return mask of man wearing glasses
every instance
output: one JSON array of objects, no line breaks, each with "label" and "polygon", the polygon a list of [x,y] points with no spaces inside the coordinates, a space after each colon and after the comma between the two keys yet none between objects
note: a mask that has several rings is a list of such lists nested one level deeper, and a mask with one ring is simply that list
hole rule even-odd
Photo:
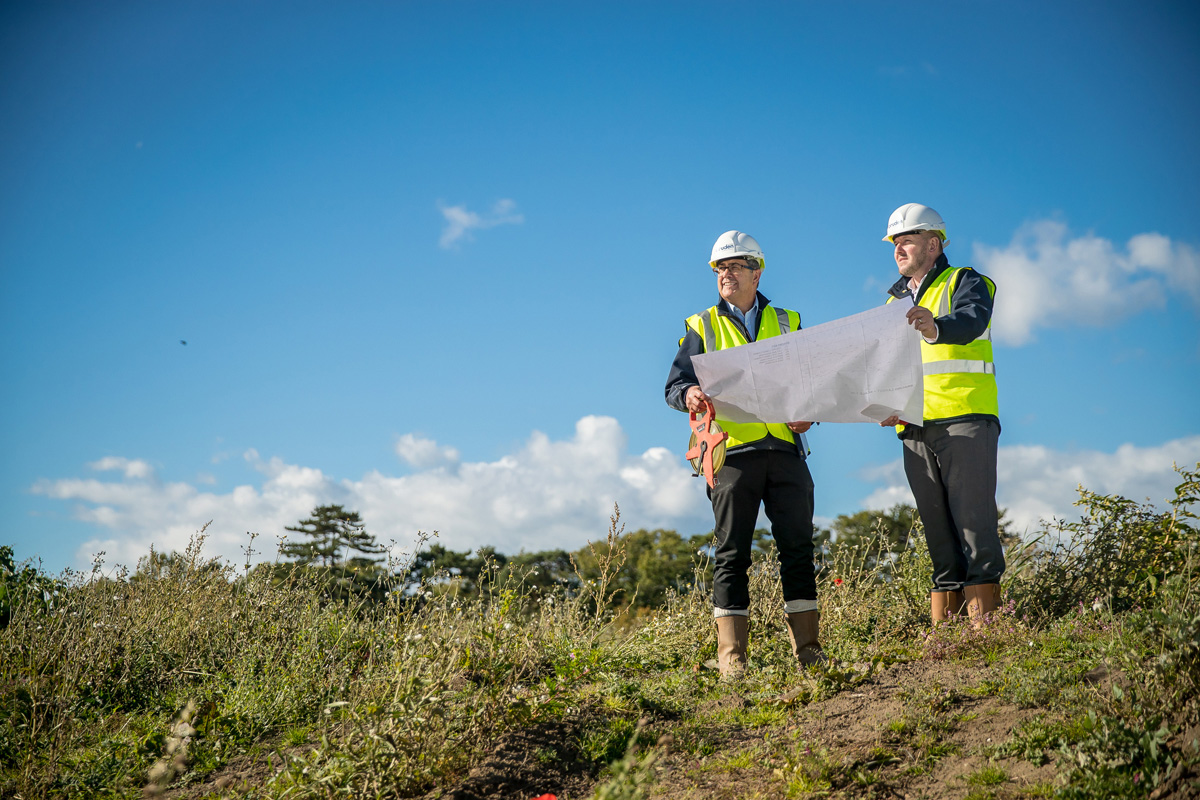
[{"label": "man wearing glasses", "polygon": [[[707,491],[714,511],[716,541],[713,600],[718,643],[718,666],[723,677],[738,674],[746,665],[749,615],[748,575],[755,527],[761,503],[770,522],[779,556],[786,622],[795,656],[803,666],[825,661],[818,639],[818,618],[813,553],[813,485],[801,436],[813,423],[735,423],[718,417],[717,421],[728,434],[726,459],[715,486]],[[746,233],[730,230],[718,237],[708,263],[717,277],[719,303],[689,318],[666,383],[666,403],[678,410],[700,414],[711,399],[700,389],[691,357],[799,330],[799,313],[774,306],[758,290],[765,259],[757,241]]]}]

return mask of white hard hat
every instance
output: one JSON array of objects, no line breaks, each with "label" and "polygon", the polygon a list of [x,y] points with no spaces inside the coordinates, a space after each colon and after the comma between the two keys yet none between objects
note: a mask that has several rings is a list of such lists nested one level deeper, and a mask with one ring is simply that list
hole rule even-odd
[{"label": "white hard hat", "polygon": [[765,266],[765,258],[757,241],[751,235],[735,230],[724,232],[713,245],[710,261],[710,266],[715,268],[718,261],[736,257],[752,258],[758,261],[760,269]]},{"label": "white hard hat", "polygon": [[938,232],[944,244],[949,241],[946,234],[946,226],[940,215],[933,208],[917,203],[908,203],[897,208],[892,214],[888,222],[886,234],[882,240],[894,244],[894,236],[908,232],[929,230]]}]

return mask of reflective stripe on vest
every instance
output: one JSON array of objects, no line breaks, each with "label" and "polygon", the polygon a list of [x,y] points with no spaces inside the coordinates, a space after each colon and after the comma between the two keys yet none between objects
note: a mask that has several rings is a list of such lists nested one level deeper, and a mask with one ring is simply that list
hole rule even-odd
[{"label": "reflective stripe on vest", "polygon": [[[921,341],[924,380],[923,384],[924,396],[923,416],[926,421],[949,419],[972,414],[985,414],[999,417],[990,321],[988,328],[976,340],[964,345],[943,345]],[[951,268],[943,271],[926,290],[919,305],[932,311],[937,318],[950,315],[953,294],[966,268]],[[993,297],[996,285],[989,279],[982,275]]]},{"label": "reflective stripe on vest", "polygon": [[[747,338],[729,316],[719,316],[716,305],[687,319],[686,325],[702,337],[704,344],[704,352],[708,353],[749,343]],[[726,445],[729,449],[765,438],[768,434],[787,442],[796,442],[796,436],[783,423],[737,423],[717,417],[717,422],[730,434]],[[791,332],[799,324],[799,315],[785,309],[767,306],[761,313],[757,341]],[[796,325],[792,321],[792,314],[796,314]],[[766,313],[773,310],[774,314]]]},{"label": "reflective stripe on vest", "polygon": [[781,335],[791,332],[790,327],[790,319],[786,309],[776,308],[776,312]]},{"label": "reflective stripe on vest", "polygon": [[995,367],[993,363],[960,359],[923,363],[923,375],[931,375],[953,373],[980,373],[995,374]]}]

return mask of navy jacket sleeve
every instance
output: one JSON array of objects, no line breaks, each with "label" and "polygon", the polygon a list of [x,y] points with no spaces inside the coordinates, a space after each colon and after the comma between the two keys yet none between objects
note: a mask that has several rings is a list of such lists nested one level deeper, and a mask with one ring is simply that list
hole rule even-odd
[{"label": "navy jacket sleeve", "polygon": [[688,389],[699,384],[692,366],[691,357],[703,353],[703,342],[699,334],[686,327],[686,335],[682,340],[669,372],[665,389],[666,402],[671,407],[681,411],[687,411],[685,398]]},{"label": "navy jacket sleeve", "polygon": [[950,314],[936,319],[940,331],[936,344],[959,345],[968,344],[982,335],[987,328],[993,312],[993,299],[987,280],[984,276],[972,269],[966,269],[961,272],[958,284],[951,299]]}]

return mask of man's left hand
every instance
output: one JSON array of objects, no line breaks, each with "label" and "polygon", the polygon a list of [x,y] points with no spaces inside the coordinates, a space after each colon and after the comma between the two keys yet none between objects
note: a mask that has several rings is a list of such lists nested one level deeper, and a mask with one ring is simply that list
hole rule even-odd
[{"label": "man's left hand", "polygon": [[910,325],[916,329],[924,338],[931,340],[937,338],[938,330],[933,313],[929,309],[919,306],[915,306],[908,311],[906,317]]},{"label": "man's left hand", "polygon": [[787,426],[792,432],[800,434],[806,433],[814,423],[807,421],[798,421],[796,422],[791,422],[787,423]]}]

